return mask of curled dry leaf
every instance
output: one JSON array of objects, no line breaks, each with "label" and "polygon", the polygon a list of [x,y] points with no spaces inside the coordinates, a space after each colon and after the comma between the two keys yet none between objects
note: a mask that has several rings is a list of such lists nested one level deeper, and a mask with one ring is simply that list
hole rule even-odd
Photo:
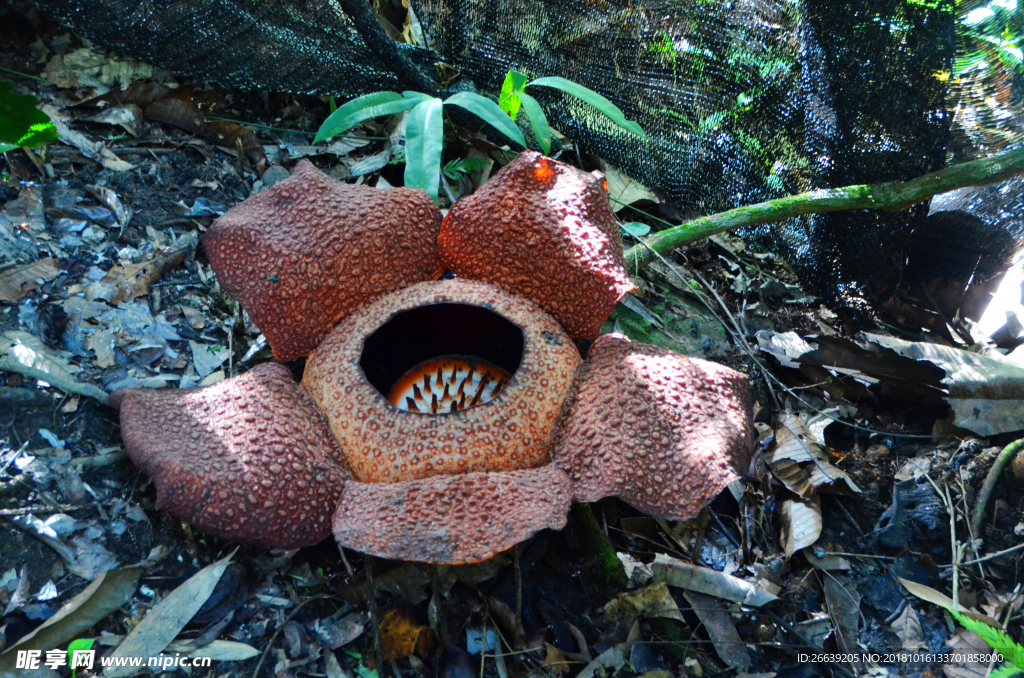
[{"label": "curled dry leaf", "polygon": [[774,448],[764,458],[774,474],[788,489],[804,498],[808,498],[818,490],[860,494],[860,490],[848,475],[829,461],[827,452],[815,441],[813,435],[799,417],[794,414],[784,414],[777,429]]},{"label": "curled dry leaf", "polygon": [[814,544],[820,535],[822,528],[822,515],[819,495],[814,495],[808,498],[788,497],[780,503],[780,541],[787,558],[791,557],[796,551]]},{"label": "curled dry leaf", "polygon": [[1024,426],[1024,368],[1008,361],[999,360],[955,348],[920,342],[911,342],[879,335],[864,333],[863,338],[913,360],[926,361],[942,369],[947,376],[941,382],[949,388],[946,399],[953,408],[955,425],[983,436],[989,436],[1021,430]]},{"label": "curled dry leaf", "polygon": [[670,586],[698,592],[754,607],[760,607],[772,601],[777,600],[776,596],[740,578],[707,568],[690,564],[663,554],[657,554],[651,567],[656,581],[664,581]]}]

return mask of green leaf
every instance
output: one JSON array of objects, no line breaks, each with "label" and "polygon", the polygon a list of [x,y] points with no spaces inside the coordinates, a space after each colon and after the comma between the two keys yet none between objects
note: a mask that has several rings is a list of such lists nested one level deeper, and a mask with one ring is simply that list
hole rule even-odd
[{"label": "green leaf", "polygon": [[503,83],[499,97],[499,107],[508,114],[512,120],[516,119],[521,104],[519,94],[525,90],[527,80],[527,76],[513,70],[509,70]]},{"label": "green leaf", "polygon": [[628,235],[637,238],[643,237],[649,233],[651,229],[649,225],[638,222],[627,222],[620,225],[621,230]]},{"label": "green leaf", "polygon": [[987,624],[956,612],[950,611],[962,626],[978,635],[994,650],[1002,654],[1005,661],[1020,670],[1024,670],[1024,648],[1009,637],[1002,629],[998,629]]},{"label": "green leaf", "polygon": [[[84,638],[82,639],[77,639],[69,643],[66,654],[69,665],[74,652],[77,651],[87,651],[91,649],[95,642],[95,638]],[[76,678],[77,672],[77,668],[72,668],[72,678]]]},{"label": "green leaf", "polygon": [[638,123],[626,119],[624,113],[608,99],[593,90],[564,78],[558,77],[544,77],[530,81],[529,86],[544,86],[554,88],[578,98],[596,109],[622,128],[641,137],[645,137],[645,133]]},{"label": "green leaf", "polygon": [[503,110],[493,101],[475,93],[467,92],[460,92],[446,99],[444,103],[457,106],[475,115],[496,129],[509,139],[525,147],[526,143],[521,131]]},{"label": "green leaf", "polygon": [[412,110],[406,125],[406,163],[404,182],[406,187],[422,188],[436,201],[438,197],[440,177],[440,167],[443,144],[443,121],[442,112],[443,104],[440,99],[431,97],[418,103]]},{"label": "green leaf", "polygon": [[58,134],[55,127],[47,115],[36,107],[38,99],[31,95],[21,95],[14,93],[14,82],[0,79],[0,144],[18,146],[35,146],[57,140]]},{"label": "green leaf", "polygon": [[989,678],[1010,678],[1019,675],[1024,671],[1015,667],[1009,665],[1005,665],[989,674]]},{"label": "green leaf", "polygon": [[380,116],[397,114],[410,109],[419,103],[419,99],[404,97],[395,92],[376,92],[353,99],[340,107],[325,120],[314,139],[314,144],[344,132],[365,120]]},{"label": "green leaf", "polygon": [[0,154],[8,152],[12,150],[16,150],[20,147],[16,145],[0,143]]},{"label": "green leaf", "polygon": [[452,161],[445,164],[442,170],[447,178],[457,182],[462,175],[480,169],[486,166],[489,161],[479,158],[460,158]]},{"label": "green leaf", "polygon": [[531,124],[532,131],[543,153],[547,156],[550,152],[551,146],[551,130],[541,106],[533,97],[521,91],[518,96]]}]

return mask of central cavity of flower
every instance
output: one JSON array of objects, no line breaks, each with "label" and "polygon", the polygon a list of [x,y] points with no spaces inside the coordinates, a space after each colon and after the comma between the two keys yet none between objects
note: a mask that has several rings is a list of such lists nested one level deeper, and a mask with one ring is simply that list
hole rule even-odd
[{"label": "central cavity of flower", "polygon": [[510,377],[504,370],[484,360],[465,356],[446,356],[425,361],[412,369],[396,382],[388,396],[389,402],[401,410],[432,414],[454,412],[485,403],[495,398]]},{"label": "central cavity of flower", "polygon": [[522,328],[486,306],[452,303],[433,303],[397,313],[364,340],[360,365],[367,380],[394,407],[410,413],[430,415],[448,415],[486,404],[498,397],[503,388],[513,379],[523,359],[524,339]]}]

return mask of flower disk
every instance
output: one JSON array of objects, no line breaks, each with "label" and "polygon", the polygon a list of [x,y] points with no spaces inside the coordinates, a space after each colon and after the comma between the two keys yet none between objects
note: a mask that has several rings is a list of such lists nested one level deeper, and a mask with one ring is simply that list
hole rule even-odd
[{"label": "flower disk", "polygon": [[336,182],[305,160],[298,163],[290,177],[241,203],[216,220],[203,239],[205,250],[223,288],[248,311],[280,360],[285,361],[308,355],[340,320],[363,305],[399,288],[438,277],[444,270],[434,250],[441,223],[440,210],[423,190],[403,188],[382,190]]},{"label": "flower disk", "polygon": [[444,264],[461,277],[490,282],[510,292],[531,299],[560,322],[571,337],[595,338],[616,303],[635,288],[626,271],[620,232],[608,199],[604,179],[599,173],[589,173],[526,150],[474,193],[455,202],[444,220],[437,249]]},{"label": "flower disk", "polygon": [[132,462],[153,478],[157,488],[157,507],[222,538],[281,548],[294,548],[318,543],[330,534],[331,518],[345,482],[350,476],[330,432],[310,400],[281,364],[262,364],[245,374],[208,387],[171,390],[121,390],[111,395],[111,404],[120,410],[121,434]]},{"label": "flower disk", "polygon": [[385,558],[456,564],[483,560],[524,540],[543,528],[560,529],[565,525],[572,493],[566,474],[551,464],[542,468],[502,473],[472,473],[454,476],[440,476],[409,482],[383,484],[347,483],[334,522],[334,536],[342,546]]},{"label": "flower disk", "polygon": [[602,335],[593,345],[579,377],[556,436],[555,463],[566,471],[573,483],[574,500],[588,503],[613,494],[651,516],[679,521],[693,517],[729,483],[747,471],[752,451],[749,387],[745,375],[718,364],[679,355],[667,349],[634,342],[619,334]]},{"label": "flower disk", "polygon": [[[486,471],[510,471],[536,467],[549,461],[553,431],[581,360],[575,346],[556,321],[527,300],[484,283],[462,280],[444,280],[421,283],[390,295],[352,314],[331,333],[307,363],[302,383],[327,420],[357,480],[366,483],[391,483],[439,475]],[[454,412],[436,414],[405,411],[391,404],[383,394],[391,392],[391,382],[379,390],[371,384],[361,363],[365,348],[389,321],[442,307],[466,309],[502,318],[522,340],[521,363],[497,395],[488,402]],[[457,333],[456,340],[481,329],[481,322],[461,322],[447,317],[443,323],[414,325],[403,331],[419,346],[433,334]],[[462,349],[442,351],[426,358],[468,353]],[[478,344],[490,347],[498,342],[483,334]],[[393,363],[400,357],[390,350],[380,360]],[[420,358],[411,361],[410,367],[421,362]]]}]

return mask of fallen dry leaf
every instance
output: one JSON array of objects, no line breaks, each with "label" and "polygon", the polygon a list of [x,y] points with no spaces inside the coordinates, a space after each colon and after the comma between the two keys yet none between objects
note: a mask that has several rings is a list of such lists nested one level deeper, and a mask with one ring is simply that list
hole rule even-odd
[{"label": "fallen dry leaf", "polygon": [[408,657],[414,654],[428,655],[432,642],[431,631],[428,626],[419,625],[396,608],[386,613],[380,620],[381,649],[384,661],[394,661]]},{"label": "fallen dry leaf", "polygon": [[[234,555],[233,551],[226,557],[202,569],[170,593],[152,608],[117,648],[112,652],[111,657],[145,656],[156,656],[162,652],[199,610],[210,596]],[[113,667],[103,674],[107,678],[122,678],[138,672],[140,667]]]},{"label": "fallen dry leaf", "polygon": [[829,461],[827,452],[818,444],[802,420],[796,414],[783,414],[776,431],[774,447],[765,457],[766,462],[776,477],[793,492],[804,498],[810,497],[817,491],[833,491],[845,493],[861,493],[859,489],[845,472],[835,466]]},{"label": "fallen dry leaf", "polygon": [[1024,368],[1008,361],[995,359],[955,348],[920,342],[913,342],[863,332],[864,338],[912,360],[928,362],[942,369],[947,376],[941,382],[949,388],[946,399],[953,409],[955,425],[983,436],[989,436],[1021,430],[1024,426]]},{"label": "fallen dry leaf", "polygon": [[778,599],[775,595],[757,587],[753,584],[737,577],[704,567],[690,564],[663,554],[657,554],[651,567],[656,581],[664,581],[670,586],[698,592],[755,607],[759,607]]},{"label": "fallen dry leaf", "polygon": [[58,260],[49,256],[36,262],[5,271],[0,274],[0,300],[13,303],[19,301],[25,294],[39,288],[46,282],[56,277],[60,270]]},{"label": "fallen dry leaf", "polygon": [[563,653],[557,648],[549,643],[545,642],[544,644],[546,651],[545,658],[542,663],[542,667],[548,672],[554,675],[561,675],[569,671],[570,668]]},{"label": "fallen dry leaf", "polygon": [[195,238],[189,237],[184,243],[157,256],[150,260],[126,266],[115,266],[99,281],[99,285],[105,285],[113,288],[108,301],[114,305],[126,301],[130,301],[149,292],[150,287],[170,271],[180,265],[195,247]]},{"label": "fallen dry leaf", "polygon": [[808,498],[788,497],[781,502],[779,511],[780,523],[780,541],[787,558],[791,557],[796,551],[814,544],[820,535],[822,528],[822,516],[819,496],[815,495]]}]

